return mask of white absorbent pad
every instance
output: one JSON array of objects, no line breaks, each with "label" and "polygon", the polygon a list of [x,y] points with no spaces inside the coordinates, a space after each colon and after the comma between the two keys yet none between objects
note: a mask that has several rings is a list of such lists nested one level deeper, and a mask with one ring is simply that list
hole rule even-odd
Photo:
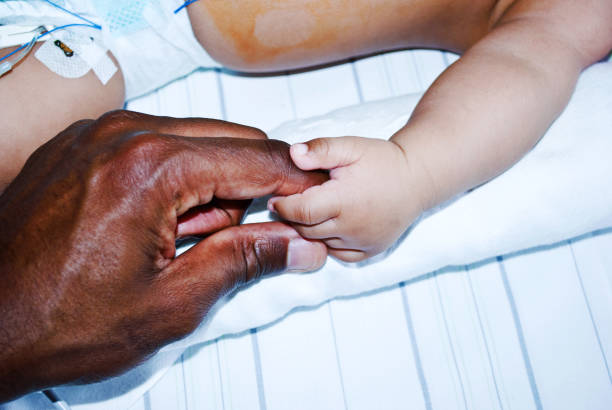
[{"label": "white absorbent pad", "polygon": [[[582,75],[569,105],[534,149],[504,174],[424,215],[403,237],[390,253],[358,268],[344,264],[330,258],[321,270],[308,274],[285,274],[265,279],[220,301],[204,323],[190,336],[164,349],[175,349],[267,324],[280,318],[296,307],[316,305],[337,296],[354,295],[409,280],[448,265],[464,265],[491,257],[559,241],[612,225],[612,92],[612,63],[600,63],[586,70]],[[346,135],[387,138],[403,126],[421,95],[411,95],[347,108],[318,117],[286,123],[269,133],[270,138],[280,139],[293,143],[319,137],[334,137]],[[257,212],[250,212],[245,223],[268,221],[271,216],[260,201]]]}]

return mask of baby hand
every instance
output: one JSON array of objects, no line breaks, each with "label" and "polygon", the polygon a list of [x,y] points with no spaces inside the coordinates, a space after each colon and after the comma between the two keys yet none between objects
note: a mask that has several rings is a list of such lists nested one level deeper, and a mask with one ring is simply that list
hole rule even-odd
[{"label": "baby hand", "polygon": [[351,262],[361,261],[385,250],[393,244],[405,230],[424,209],[422,182],[418,181],[400,146],[390,141],[356,137],[316,139],[303,144],[296,144],[291,147],[291,156],[295,164],[302,170],[325,169],[330,171],[330,180],[321,185],[312,187],[300,194],[271,198],[267,208],[293,223],[294,228],[305,238],[323,240],[330,249],[330,254],[344,261]]}]

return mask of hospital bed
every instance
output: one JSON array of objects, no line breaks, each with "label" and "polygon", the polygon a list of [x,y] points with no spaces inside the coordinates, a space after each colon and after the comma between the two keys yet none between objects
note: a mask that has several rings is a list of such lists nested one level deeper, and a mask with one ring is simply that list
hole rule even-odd
[{"label": "hospital bed", "polygon": [[[128,408],[132,410],[181,409],[244,409],[249,410],[310,409],[611,409],[612,401],[612,229],[602,229],[561,243],[490,258],[468,266],[449,267],[430,273],[427,277],[355,296],[338,298],[316,306],[298,308],[271,324],[189,347],[152,376],[146,391],[131,395],[125,390],[124,399],[90,403],[67,400],[73,408]],[[126,108],[154,114],[211,117],[252,125],[269,130],[288,120],[319,115],[340,107],[424,90],[457,56],[436,51],[400,51],[314,70],[275,76],[240,76],[221,70],[200,70],[151,94],[129,102]],[[30,402],[53,407],[39,394],[30,396]],[[17,402],[6,408],[19,408]]]}]

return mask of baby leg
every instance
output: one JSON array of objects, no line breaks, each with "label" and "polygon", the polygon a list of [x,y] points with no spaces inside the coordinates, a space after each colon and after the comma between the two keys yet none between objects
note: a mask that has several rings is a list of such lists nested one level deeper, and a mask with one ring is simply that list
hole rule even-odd
[{"label": "baby leg", "polygon": [[[96,118],[107,111],[123,107],[124,102],[124,89],[123,76],[119,70],[104,86],[91,70],[85,75],[79,78],[64,78],[51,71],[33,55],[39,44],[13,70],[0,77],[0,143],[0,194],[18,173],[31,153],[70,124],[81,119]],[[10,53],[14,48],[0,49],[0,57]]]}]

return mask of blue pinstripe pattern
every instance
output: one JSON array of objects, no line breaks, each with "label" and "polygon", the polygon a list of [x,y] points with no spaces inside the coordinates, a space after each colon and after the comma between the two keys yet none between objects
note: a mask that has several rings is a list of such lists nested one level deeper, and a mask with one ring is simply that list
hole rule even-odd
[{"label": "blue pinstripe pattern", "polygon": [[187,385],[186,380],[187,380],[187,376],[185,372],[185,353],[183,353],[180,358],[181,365],[181,369],[183,380],[182,387],[184,396],[185,408],[187,410],[189,406],[188,403]]},{"label": "blue pinstripe pattern", "polygon": [[297,119],[298,117],[296,104],[294,94],[293,88],[291,83],[289,73],[286,73],[285,76],[287,83],[287,89],[288,89],[290,105],[292,110],[293,119]]},{"label": "blue pinstripe pattern", "polygon": [[498,256],[497,259],[500,270],[501,276],[510,306],[520,347],[524,362],[525,367],[536,408],[539,410],[543,409],[540,396],[534,374],[525,340],[522,326],[516,305],[516,303],[511,289],[506,270],[504,265],[502,256]]},{"label": "blue pinstripe pattern", "polygon": [[[222,373],[221,363],[220,358],[219,344],[219,340],[217,340],[214,345],[215,345],[216,354],[217,358],[217,365],[218,369],[219,381],[220,386],[223,386]],[[221,401],[222,409],[224,410],[225,408],[225,399],[223,394],[223,390],[221,387]]]},{"label": "blue pinstripe pattern", "polygon": [[265,397],[265,393],[263,381],[263,376],[260,352],[256,329],[251,329],[250,332],[251,339],[253,350],[254,360],[255,366],[257,387],[259,403],[259,410],[266,410],[267,408]]},{"label": "blue pinstripe pattern", "polygon": [[148,390],[144,395],[144,406],[145,410],[150,410],[152,409],[151,404],[150,392],[149,394]]},{"label": "blue pinstripe pattern", "polygon": [[334,346],[334,350],[337,364],[340,381],[341,390],[345,410],[348,410],[348,406],[347,401],[345,389],[344,378],[343,379],[342,371],[338,349],[335,326],[332,313],[331,302],[329,302],[325,304],[327,305],[332,333],[332,337]]},{"label": "blue pinstripe pattern", "polygon": [[473,284],[470,273],[468,268],[466,266],[465,270],[465,274],[467,277],[471,294],[475,307],[477,319],[479,326],[481,336],[484,343],[491,375],[495,388],[496,395],[500,409],[504,408],[502,404],[497,381],[495,374],[489,346],[486,338],[478,301],[474,289]]},{"label": "blue pinstripe pattern", "polygon": [[437,280],[437,273],[433,277],[435,285],[441,310],[442,320],[446,334],[449,344],[450,351],[453,363],[460,386],[463,402],[464,408],[467,410],[468,408],[464,384],[459,368],[458,364],[457,357],[450,333],[444,305],[443,300]]},{"label": "blue pinstripe pattern", "polygon": [[353,75],[359,100],[360,103],[363,103],[365,101],[361,84],[357,70],[354,61],[351,61],[351,68]]},{"label": "blue pinstripe pattern", "polygon": [[432,405],[427,382],[424,372],[420,353],[414,328],[408,300],[405,289],[406,283],[402,281],[399,285],[403,307],[404,307],[404,314],[409,335],[411,342],[415,365],[421,388],[425,405],[427,410],[432,410]]},{"label": "blue pinstripe pattern", "polygon": [[223,120],[227,120],[227,110],[223,85],[221,78],[221,69],[217,68],[214,69],[217,83],[217,85],[219,93],[219,97],[221,117]]},{"label": "blue pinstripe pattern", "polygon": [[587,295],[586,294],[583,281],[572,244],[571,239],[568,243],[574,264],[575,270],[578,280],[580,284],[581,291],[588,311],[589,316],[601,354],[609,379],[612,385],[612,376],[610,371],[610,367],[605,354],[602,343],[599,330],[594,318],[591,306]]}]

